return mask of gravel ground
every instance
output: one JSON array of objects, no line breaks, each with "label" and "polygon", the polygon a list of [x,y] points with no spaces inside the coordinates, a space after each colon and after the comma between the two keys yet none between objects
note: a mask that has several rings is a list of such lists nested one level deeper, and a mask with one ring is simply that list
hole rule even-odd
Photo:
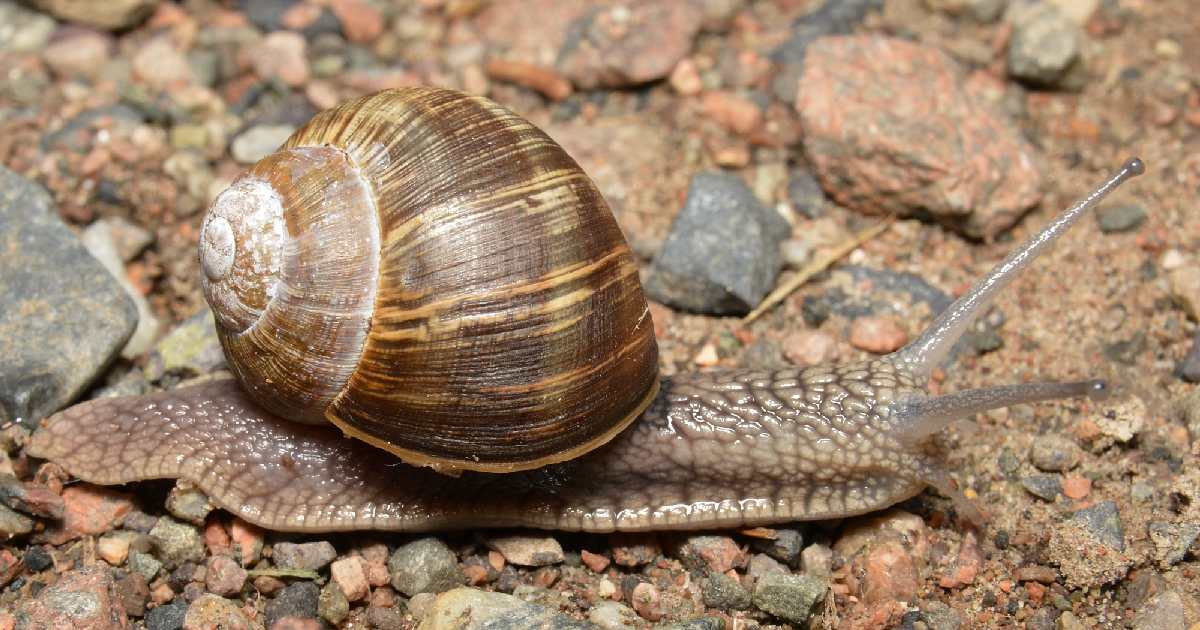
[{"label": "gravel ground", "polygon": [[[121,1],[102,3],[0,2],[0,407],[0,624],[0,628],[575,628],[1194,628],[1200,621],[1200,258],[1200,19],[1190,0],[647,0],[407,0]],[[1106,378],[1116,387],[1113,398],[1016,406],[967,418],[939,434],[935,444],[961,489],[989,514],[981,528],[968,526],[948,498],[929,490],[882,513],[831,522],[789,523],[743,531],[609,535],[524,531],[471,531],[419,536],[374,533],[295,535],[261,530],[210,506],[196,489],[163,481],[108,488],[82,483],[24,452],[32,426],[74,400],[171,388],[225,367],[199,287],[195,250],[202,210],[233,178],[320,110],[376,89],[435,84],[487,95],[533,121],[560,142],[598,182],[643,267],[665,374],[719,367],[854,361],[899,348],[1011,248],[1133,154],[1145,160],[1148,173],[1124,187],[1002,295],[930,384],[934,392],[1043,379]],[[751,324],[740,319],[771,287],[878,220],[883,213],[898,220]],[[731,226],[716,250],[697,242],[712,225]]]}]

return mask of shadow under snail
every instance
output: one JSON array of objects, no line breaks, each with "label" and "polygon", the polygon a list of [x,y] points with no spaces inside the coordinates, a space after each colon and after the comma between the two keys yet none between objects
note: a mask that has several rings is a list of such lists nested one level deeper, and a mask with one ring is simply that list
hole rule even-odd
[{"label": "shadow under snail", "polygon": [[34,434],[29,451],[92,483],[115,484],[153,478],[190,479],[219,506],[251,522],[277,531],[428,530],[510,526],[589,531],[720,528],[851,516],[887,507],[932,486],[954,500],[968,518],[981,518],[928,449],[931,435],[959,417],[1011,404],[1104,393],[1102,381],[1019,384],[932,396],[924,389],[931,372],[1003,287],[1112,189],[1144,169],[1137,158],[1019,247],[947,309],[913,342],[893,354],[857,363],[772,370],[729,370],[659,378],[653,327],[631,252],[598,189],[564,150],[531,124],[489,100],[440,89],[417,88],[377,93],[320,113],[215,199],[200,229],[203,284],[234,379],[221,379],[152,395],[89,400],[50,417]]}]

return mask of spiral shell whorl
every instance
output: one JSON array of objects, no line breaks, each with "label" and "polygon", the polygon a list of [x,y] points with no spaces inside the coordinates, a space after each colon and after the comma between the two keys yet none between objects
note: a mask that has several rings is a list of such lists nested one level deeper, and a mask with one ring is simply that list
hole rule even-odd
[{"label": "spiral shell whorl", "polygon": [[200,234],[200,260],[203,273],[201,282],[209,302],[214,305],[214,313],[224,327],[237,332],[243,331],[257,322],[277,289],[281,263],[284,228],[282,200],[268,183],[256,178],[243,178],[218,196],[204,220]]}]

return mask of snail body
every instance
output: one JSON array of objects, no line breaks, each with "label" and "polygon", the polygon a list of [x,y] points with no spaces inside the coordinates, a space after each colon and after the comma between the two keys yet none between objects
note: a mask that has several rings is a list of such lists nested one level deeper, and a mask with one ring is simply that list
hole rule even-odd
[{"label": "snail body", "polygon": [[151,478],[186,478],[208,493],[214,504],[271,529],[301,531],[368,529],[416,531],[484,526],[517,526],[594,531],[708,528],[842,517],[884,508],[934,485],[972,519],[981,517],[926,449],[931,435],[957,417],[1011,403],[1101,393],[1099,381],[1005,386],[931,397],[924,387],[930,373],[998,291],[1112,188],[1143,169],[1136,159],[1018,249],[947,310],[912,344],[889,356],[854,364],[763,371],[739,370],[658,378],[652,325],[630,252],[600,194],[569,156],[540,131],[491,101],[444,90],[423,88],[382,92],[321,113],[214,201],[200,232],[203,281],[235,379],[222,379],[149,396],[91,400],[52,416],[34,435],[30,450],[88,481],[107,484]]}]

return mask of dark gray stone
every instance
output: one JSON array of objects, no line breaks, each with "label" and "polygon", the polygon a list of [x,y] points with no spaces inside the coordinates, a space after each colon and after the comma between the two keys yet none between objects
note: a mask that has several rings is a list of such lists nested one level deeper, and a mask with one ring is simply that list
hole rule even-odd
[{"label": "dark gray stone", "polygon": [[816,10],[808,12],[793,22],[790,37],[771,52],[771,59],[782,67],[772,82],[771,90],[779,100],[791,104],[795,99],[807,47],[814,41],[822,37],[833,35],[850,34],[863,20],[869,11],[882,9],[883,0],[826,0]]},{"label": "dark gray stone", "polygon": [[810,576],[771,573],[763,576],[759,579],[754,591],[753,602],[759,609],[787,621],[797,624],[804,624],[818,603],[824,599],[828,586],[824,580]]},{"label": "dark gray stone", "polygon": [[[242,5],[247,17],[254,25],[267,32],[285,29],[282,19],[285,13],[295,5],[300,4],[299,0],[243,0]],[[320,34],[327,33],[340,34],[340,24],[334,15],[326,8],[322,7],[320,16],[302,30],[303,34],[310,38]]]},{"label": "dark gray stone", "polygon": [[31,572],[36,573],[44,570],[53,565],[53,558],[49,551],[43,546],[33,546],[27,550],[22,559],[23,563]]},{"label": "dark gray stone", "polygon": [[182,630],[188,604],[179,597],[173,602],[148,610],[144,619],[147,630]]},{"label": "dark gray stone", "polygon": [[1021,481],[1022,486],[1030,493],[1044,500],[1054,502],[1056,498],[1062,494],[1062,488],[1060,478],[1055,475],[1043,474],[1041,475],[1033,475],[1023,478]]},{"label": "dark gray stone", "polygon": [[1189,383],[1200,383],[1200,331],[1199,329],[1193,339],[1191,348],[1182,360],[1176,365],[1176,373],[1178,377]]},{"label": "dark gray stone", "polygon": [[463,584],[465,580],[465,576],[458,566],[457,557],[445,543],[435,537],[426,537],[398,547],[389,559],[388,564],[392,586],[408,597],[424,592],[439,593]]},{"label": "dark gray stone", "polygon": [[720,610],[740,610],[748,608],[751,603],[751,595],[738,581],[722,573],[711,573],[703,586],[702,591],[705,604],[712,608]]},{"label": "dark gray stone", "polygon": [[1125,232],[1135,229],[1143,223],[1147,216],[1144,206],[1138,203],[1129,203],[1100,208],[1097,213],[1098,225],[1103,232],[1110,233]]},{"label": "dark gray stone", "polygon": [[305,581],[289,585],[280,591],[278,595],[266,605],[266,625],[269,629],[279,619],[285,617],[296,617],[305,619],[317,617],[320,590],[314,582]]},{"label": "dark gray stone", "polygon": [[117,281],[84,249],[78,238],[59,219],[47,192],[36,184],[0,166],[0,296],[0,372],[0,422],[19,420],[36,421],[74,400],[98,376],[124,345],[136,325],[136,309]]},{"label": "dark gray stone", "polygon": [[772,288],[781,264],[780,243],[790,234],[790,227],[778,213],[762,204],[738,176],[707,171],[693,177],[684,206],[675,220],[659,255],[655,258],[646,286],[647,293],[657,301],[690,311],[715,314],[743,314],[749,312]]},{"label": "dark gray stone", "polygon": [[1074,518],[1106,545],[1120,551],[1125,550],[1124,534],[1119,512],[1115,503],[1111,501],[1104,501],[1074,513]]},{"label": "dark gray stone", "polygon": [[774,529],[775,539],[752,539],[750,547],[794,568],[798,565],[801,553],[804,548],[804,536],[798,529],[784,528]]}]

